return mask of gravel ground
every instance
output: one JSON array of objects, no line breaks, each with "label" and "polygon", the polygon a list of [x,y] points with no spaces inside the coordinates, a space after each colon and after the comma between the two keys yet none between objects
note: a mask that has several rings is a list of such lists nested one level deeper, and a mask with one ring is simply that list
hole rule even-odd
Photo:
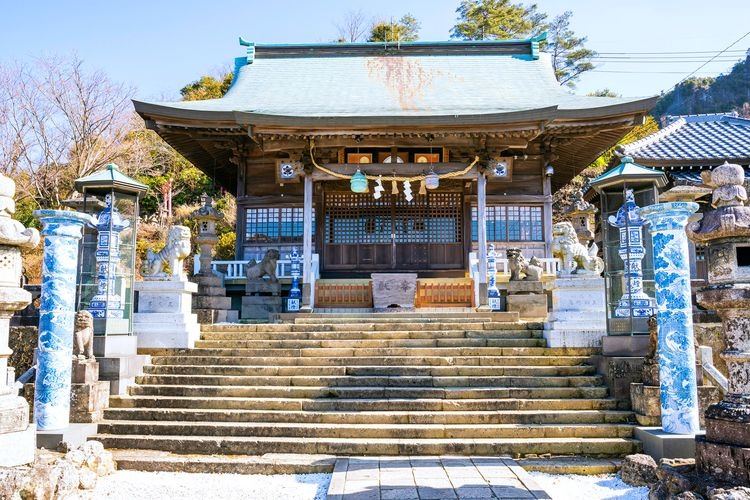
[{"label": "gravel ground", "polygon": [[230,499],[277,500],[296,499],[303,500],[325,500],[331,474],[272,475],[205,474],[161,472],[143,472],[123,470],[99,479],[93,495],[93,499],[129,500],[146,499],[150,500],[169,499],[232,500]]},{"label": "gravel ground", "polygon": [[619,476],[614,474],[585,476],[581,475],[555,475],[538,472],[529,472],[539,485],[555,500],[578,500],[582,499],[593,500],[647,500],[649,491],[647,487],[633,487],[623,483]]}]

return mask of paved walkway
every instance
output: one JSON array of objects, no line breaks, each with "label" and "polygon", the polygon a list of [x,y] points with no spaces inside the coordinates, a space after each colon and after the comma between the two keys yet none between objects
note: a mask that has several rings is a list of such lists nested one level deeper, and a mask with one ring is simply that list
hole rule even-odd
[{"label": "paved walkway", "polygon": [[550,498],[514,460],[508,458],[474,457],[354,457],[337,459],[328,492],[328,500],[427,500],[460,499],[545,499]]}]

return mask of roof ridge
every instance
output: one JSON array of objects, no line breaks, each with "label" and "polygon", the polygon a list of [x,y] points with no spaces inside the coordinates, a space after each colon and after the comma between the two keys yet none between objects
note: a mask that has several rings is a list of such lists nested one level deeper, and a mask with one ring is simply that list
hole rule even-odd
[{"label": "roof ridge", "polygon": [[648,146],[675,132],[684,126],[688,121],[682,116],[681,116],[667,126],[650,135],[629,144],[624,145],[623,149],[627,155],[632,155],[635,151]]},{"label": "roof ridge", "polygon": [[696,122],[719,121],[725,118],[734,118],[738,117],[738,113],[735,111],[728,111],[730,112],[712,113],[693,114],[675,115],[666,115],[665,118],[670,124],[678,119],[682,118],[691,123]]}]

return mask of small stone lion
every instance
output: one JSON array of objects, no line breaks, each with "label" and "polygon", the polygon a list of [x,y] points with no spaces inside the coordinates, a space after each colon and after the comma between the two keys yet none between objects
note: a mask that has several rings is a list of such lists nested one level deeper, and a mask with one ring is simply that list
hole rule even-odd
[{"label": "small stone lion", "polygon": [[280,252],[275,249],[269,249],[265,254],[262,260],[258,263],[254,260],[249,261],[245,268],[245,275],[249,281],[260,281],[265,275],[269,276],[270,282],[274,283],[278,282],[276,271],[277,262],[280,257]]},{"label": "small stone lion", "polygon": [[598,275],[602,273],[604,269],[604,263],[602,259],[597,256],[598,248],[594,242],[588,249],[579,242],[576,232],[572,224],[566,221],[554,224],[552,230],[553,238],[551,244],[552,253],[556,257],[561,259],[562,263],[561,273],[566,274],[593,274]]},{"label": "small stone lion", "polygon": [[75,314],[74,344],[73,353],[74,359],[95,359],[93,352],[94,337],[93,320],[93,315],[88,311],[82,310]]},{"label": "small stone lion", "polygon": [[170,228],[166,244],[159,252],[154,252],[148,248],[146,260],[144,276],[157,277],[167,276],[167,273],[162,271],[164,264],[168,264],[170,269],[171,275],[174,279],[187,280],[183,267],[183,260],[190,255],[191,247],[191,233],[189,227],[177,225]]},{"label": "small stone lion", "polygon": [[511,248],[506,250],[506,255],[509,262],[509,268],[511,272],[510,281],[522,281],[521,274],[525,275],[523,280],[528,281],[540,281],[542,276],[543,270],[541,263],[536,257],[532,257],[530,261],[527,261],[519,248]]}]

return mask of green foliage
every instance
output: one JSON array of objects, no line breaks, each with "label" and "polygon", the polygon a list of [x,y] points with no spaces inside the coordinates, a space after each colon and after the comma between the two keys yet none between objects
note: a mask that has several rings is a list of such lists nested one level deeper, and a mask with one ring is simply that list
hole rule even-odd
[{"label": "green foliage", "polygon": [[458,22],[451,30],[451,37],[467,40],[506,39],[520,38],[531,31],[533,27],[529,9],[525,7],[520,3],[514,4],[507,0],[463,0],[456,11],[459,17]]},{"label": "green foliage", "polygon": [[551,54],[552,63],[557,81],[572,88],[581,74],[594,68],[592,59],[597,53],[585,47],[586,37],[577,37],[570,27],[571,11],[567,11],[549,21],[546,13],[540,12],[535,4],[528,6],[508,0],[463,0],[456,11],[458,15],[458,21],[451,31],[451,37],[467,40],[502,39],[524,38],[547,33],[547,40],[540,43],[540,49]]},{"label": "green foliage", "polygon": [[573,87],[581,74],[594,68],[592,58],[597,54],[592,50],[585,48],[586,37],[576,37],[574,32],[570,28],[571,11],[567,11],[557,16],[549,23],[543,23],[535,29],[540,32],[547,32],[547,40],[540,43],[540,49],[550,53],[556,78],[562,84]]},{"label": "green foliage", "polygon": [[608,88],[603,88],[605,89],[601,89],[588,93],[587,96],[600,97],[612,97],[617,98],[622,96],[618,94]]},{"label": "green foliage", "polygon": [[377,22],[372,26],[370,35],[368,42],[409,42],[418,40],[419,36],[418,33],[420,28],[420,24],[415,17],[410,14],[405,14],[397,22],[381,21]]},{"label": "green foliage", "polygon": [[707,77],[696,77],[685,80],[660,98],[652,111],[652,115],[658,119],[666,115],[676,115],[714,113],[734,111],[742,112],[744,106],[750,102],[750,55],[745,60],[734,65],[730,73],[715,78]]},{"label": "green foliage", "polygon": [[214,249],[214,258],[217,260],[233,260],[235,256],[236,231],[230,230],[220,235],[217,243]]},{"label": "green foliage", "polygon": [[202,76],[199,80],[192,82],[181,89],[180,92],[184,101],[190,101],[212,99],[217,99],[225,95],[231,85],[233,78],[233,73],[227,73],[220,79],[207,75]]}]

